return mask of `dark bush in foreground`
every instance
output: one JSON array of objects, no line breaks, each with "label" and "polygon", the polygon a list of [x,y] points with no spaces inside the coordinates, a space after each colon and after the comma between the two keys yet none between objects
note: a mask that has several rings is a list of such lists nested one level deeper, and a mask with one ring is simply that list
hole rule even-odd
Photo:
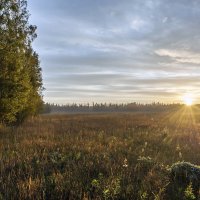
[{"label": "dark bush in foreground", "polygon": [[170,175],[171,179],[170,186],[172,191],[173,189],[173,193],[179,196],[185,197],[183,198],[186,199],[199,199],[200,179],[200,167],[192,164],[188,162],[177,162],[171,166]]},{"label": "dark bush in foreground", "polygon": [[196,187],[200,187],[200,167],[192,164],[188,162],[179,162],[174,164],[173,164],[171,168],[171,175],[173,179],[173,181],[177,182],[179,184],[186,184],[186,185],[190,183],[190,182]]}]

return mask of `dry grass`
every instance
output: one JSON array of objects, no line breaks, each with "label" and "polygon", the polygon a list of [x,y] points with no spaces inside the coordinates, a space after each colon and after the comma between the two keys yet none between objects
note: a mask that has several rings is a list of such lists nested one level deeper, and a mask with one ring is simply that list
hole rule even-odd
[{"label": "dry grass", "polygon": [[[197,109],[186,108],[175,113],[137,113],[133,114],[129,113],[95,114],[57,115],[46,115],[26,121],[23,125],[17,128],[0,128],[0,155],[1,159],[0,170],[0,199],[93,199],[192,199],[192,194],[198,200],[198,192],[193,194],[192,186],[178,186],[172,182],[170,175],[170,166],[179,161],[186,161],[200,166],[200,115]],[[191,196],[187,191],[192,192]]]}]

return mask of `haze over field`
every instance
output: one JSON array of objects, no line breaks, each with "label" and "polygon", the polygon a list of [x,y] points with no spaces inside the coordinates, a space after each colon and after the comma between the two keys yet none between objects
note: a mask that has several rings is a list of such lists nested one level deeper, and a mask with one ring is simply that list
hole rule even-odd
[{"label": "haze over field", "polygon": [[200,70],[199,66],[200,62],[200,38],[199,34],[200,6],[200,1],[196,0],[143,0],[127,0],[123,1],[119,0],[59,0],[55,1],[39,0],[30,0],[28,3],[28,8],[31,14],[30,22],[37,25],[38,38],[34,43],[34,48],[39,53],[43,72],[44,86],[46,90],[44,93],[44,100],[48,102],[61,104],[75,102],[79,103],[88,102],[145,102],[159,101],[168,103],[173,102],[181,102],[186,96],[190,96],[196,104],[200,99]]}]

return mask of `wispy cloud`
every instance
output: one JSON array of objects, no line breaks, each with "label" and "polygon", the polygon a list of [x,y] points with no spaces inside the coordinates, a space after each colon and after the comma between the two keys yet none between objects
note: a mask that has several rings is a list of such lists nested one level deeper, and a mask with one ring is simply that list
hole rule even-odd
[{"label": "wispy cloud", "polygon": [[183,63],[200,64],[200,53],[192,52],[184,50],[176,50],[162,49],[158,49],[160,50],[156,50],[155,53],[160,56],[167,56],[171,58],[177,62]]}]

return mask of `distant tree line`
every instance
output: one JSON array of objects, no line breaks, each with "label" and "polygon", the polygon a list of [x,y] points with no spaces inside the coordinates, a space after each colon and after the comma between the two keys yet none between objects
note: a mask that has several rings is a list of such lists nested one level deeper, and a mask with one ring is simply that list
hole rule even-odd
[{"label": "distant tree line", "polygon": [[41,69],[39,65],[39,61],[37,53],[33,50],[31,45],[33,41],[36,37],[36,26],[30,25],[28,21],[29,17],[29,14],[27,10],[27,0],[0,0],[0,123],[7,124],[19,123],[25,118],[30,115],[35,115],[40,109],[43,103],[42,98],[42,82]]},{"label": "distant tree line", "polygon": [[91,106],[88,102],[88,104],[75,104],[77,103],[64,105],[52,104],[46,103],[44,106],[44,112],[47,113],[62,113],[69,112],[67,113],[86,112],[160,112],[171,111],[175,111],[179,109],[184,105],[180,104],[166,104],[160,103],[142,104],[138,103],[134,102],[134,103],[120,104],[106,103],[102,104],[104,103],[97,104],[99,103],[93,103]]}]

